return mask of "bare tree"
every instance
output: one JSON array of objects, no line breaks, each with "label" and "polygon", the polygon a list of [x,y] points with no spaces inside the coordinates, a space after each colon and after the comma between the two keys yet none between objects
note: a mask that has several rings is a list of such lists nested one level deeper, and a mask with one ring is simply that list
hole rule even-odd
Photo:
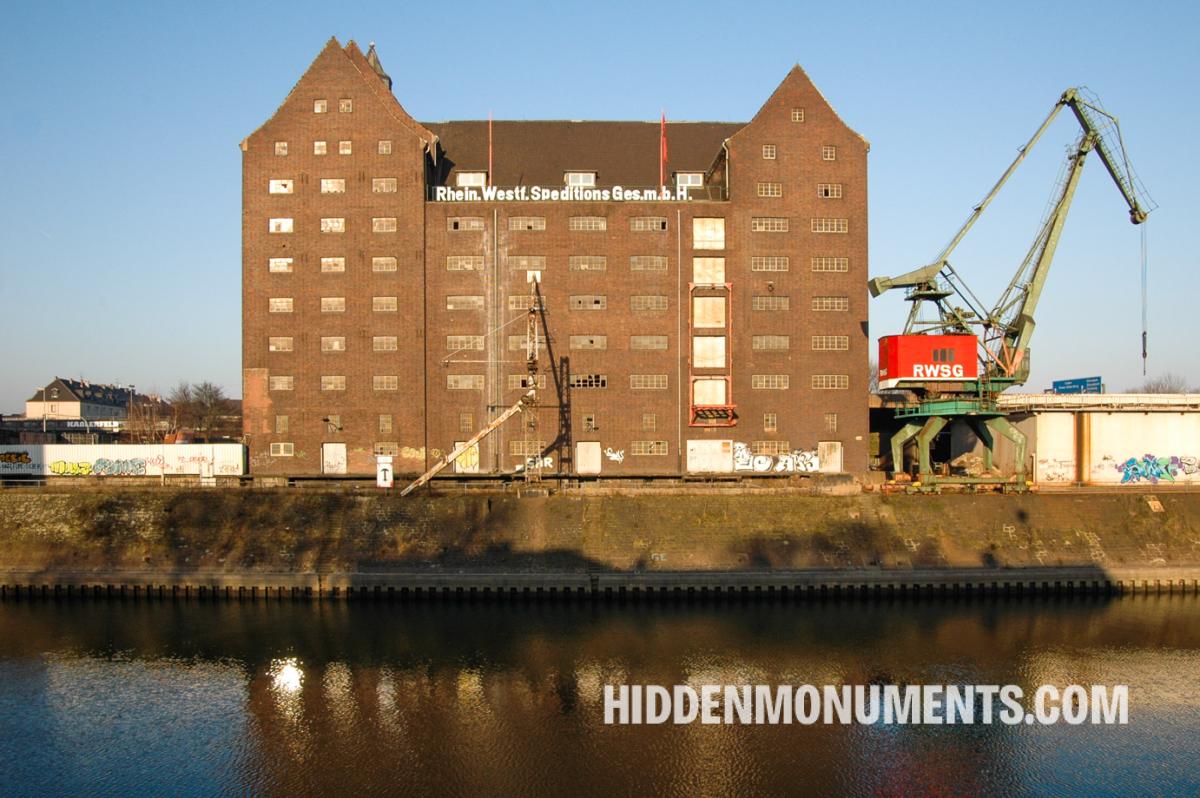
[{"label": "bare tree", "polygon": [[879,392],[879,371],[878,362],[874,359],[869,360],[869,392],[875,394]]},{"label": "bare tree", "polygon": [[214,383],[206,381],[192,386],[192,399],[196,421],[197,432],[207,440],[212,436],[221,417],[229,414],[228,403],[222,388]]},{"label": "bare tree", "polygon": [[177,432],[186,427],[193,427],[195,418],[194,397],[192,386],[187,381],[182,381],[171,390],[168,395],[167,400],[171,407],[172,415],[172,432]]},{"label": "bare tree", "polygon": [[1164,394],[1188,393],[1187,379],[1179,375],[1168,372],[1157,377],[1148,379],[1140,385],[1129,389],[1129,393]]}]

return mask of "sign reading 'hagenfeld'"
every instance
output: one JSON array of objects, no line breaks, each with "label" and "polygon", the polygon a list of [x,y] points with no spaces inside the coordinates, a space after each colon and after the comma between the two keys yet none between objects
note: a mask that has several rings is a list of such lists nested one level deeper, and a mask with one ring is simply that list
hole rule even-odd
[{"label": "sign reading 'hagenfeld'", "polygon": [[523,186],[508,188],[489,187],[461,188],[438,186],[434,192],[434,201],[442,202],[545,201],[566,201],[570,202],[587,201],[668,201],[689,199],[685,191],[675,192],[668,188],[655,188],[635,189],[618,186],[606,188]]}]

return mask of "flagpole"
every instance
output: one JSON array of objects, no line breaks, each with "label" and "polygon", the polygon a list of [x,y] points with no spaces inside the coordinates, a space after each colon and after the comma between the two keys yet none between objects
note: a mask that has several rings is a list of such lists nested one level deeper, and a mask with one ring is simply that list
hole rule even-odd
[{"label": "flagpole", "polygon": [[488,171],[487,184],[489,187],[493,185],[493,138],[492,111],[489,109],[488,126]]}]

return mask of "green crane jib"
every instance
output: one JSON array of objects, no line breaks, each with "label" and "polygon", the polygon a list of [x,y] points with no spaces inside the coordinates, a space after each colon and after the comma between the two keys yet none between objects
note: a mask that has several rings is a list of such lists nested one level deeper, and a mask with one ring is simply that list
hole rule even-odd
[{"label": "green crane jib", "polygon": [[[868,286],[873,297],[890,289],[904,288],[911,306],[904,334],[971,334],[977,337],[980,362],[979,379],[947,386],[931,383],[911,385],[919,400],[897,412],[897,416],[924,420],[906,424],[893,439],[893,469],[903,471],[903,445],[916,438],[922,479],[931,480],[929,445],[943,427],[957,419],[967,420],[985,445],[985,464],[990,470],[994,431],[1012,440],[1017,448],[1017,483],[1024,485],[1025,436],[1008,423],[996,405],[997,395],[1010,386],[1024,383],[1029,373],[1029,343],[1035,328],[1035,312],[1087,155],[1095,151],[1125,200],[1132,224],[1142,224],[1153,207],[1130,166],[1116,118],[1101,107],[1097,98],[1084,96],[1083,90],[1072,88],[1064,92],[1047,117],[981,202],[973,210],[951,241],[930,264],[897,277],[870,279]],[[1070,108],[1082,130],[1067,160],[1066,169],[1043,225],[1012,280],[995,305],[988,311],[949,263],[951,254],[1063,108]],[[931,318],[921,315],[927,302],[934,306],[935,315]]]}]

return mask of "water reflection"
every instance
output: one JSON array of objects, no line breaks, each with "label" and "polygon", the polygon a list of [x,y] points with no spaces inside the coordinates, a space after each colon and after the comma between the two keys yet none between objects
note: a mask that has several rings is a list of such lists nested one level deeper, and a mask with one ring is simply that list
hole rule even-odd
[{"label": "water reflection", "polygon": [[[705,793],[984,793],[1084,795],[1142,791],[1148,783],[1167,793],[1195,790],[1200,749],[1196,734],[1200,688],[1200,600],[1163,597],[1101,600],[674,607],[282,604],[30,603],[0,605],[0,773],[13,774],[4,792],[156,793],[366,794]],[[892,681],[1005,684],[1129,683],[1132,723],[1125,727],[1002,727],[604,726],[601,699],[604,684],[861,684]]]}]

